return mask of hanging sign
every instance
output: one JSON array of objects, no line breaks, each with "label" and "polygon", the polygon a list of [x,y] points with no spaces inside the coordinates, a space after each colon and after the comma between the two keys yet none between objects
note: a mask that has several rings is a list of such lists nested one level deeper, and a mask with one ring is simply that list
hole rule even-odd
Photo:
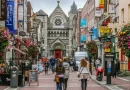
[{"label": "hanging sign", "polygon": [[104,0],[99,0],[99,8],[104,8]]},{"label": "hanging sign", "polygon": [[16,32],[18,31],[14,30],[14,26],[15,22],[13,21],[15,21],[14,10],[14,0],[7,0],[6,9],[6,14],[7,12],[6,17],[5,27],[7,27],[8,28],[10,33],[13,34],[18,33]]}]

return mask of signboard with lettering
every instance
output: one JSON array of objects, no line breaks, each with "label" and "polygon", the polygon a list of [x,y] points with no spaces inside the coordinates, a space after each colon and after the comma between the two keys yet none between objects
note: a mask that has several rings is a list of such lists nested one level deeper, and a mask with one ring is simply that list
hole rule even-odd
[{"label": "signboard with lettering", "polygon": [[19,4],[18,7],[18,20],[19,22],[23,22],[23,4]]},{"label": "signboard with lettering", "polygon": [[29,85],[30,87],[30,83],[34,83],[37,82],[37,87],[39,84],[38,75],[38,71],[34,70],[29,70]]},{"label": "signboard with lettering", "polygon": [[6,20],[6,0],[0,0],[0,20]]},{"label": "signboard with lettering", "polygon": [[7,12],[6,17],[5,27],[7,27],[8,28],[10,33],[13,34],[18,33],[16,32],[18,31],[14,30],[14,26],[15,22],[13,21],[15,21],[14,10],[14,0],[7,0],[6,9],[6,14]]}]

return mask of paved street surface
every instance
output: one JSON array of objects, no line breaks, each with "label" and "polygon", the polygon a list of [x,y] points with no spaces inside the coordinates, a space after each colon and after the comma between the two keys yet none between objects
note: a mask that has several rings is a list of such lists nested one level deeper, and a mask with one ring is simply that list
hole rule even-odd
[{"label": "paved street surface", "polygon": [[[54,75],[56,74],[52,74],[50,71],[48,75],[46,75],[43,73],[42,72],[39,76],[39,86],[37,86],[37,83],[32,83],[29,87],[28,85],[23,88],[19,88],[19,90],[56,90],[56,85],[54,81]],[[68,89],[66,90],[81,90],[80,86],[80,82],[78,78],[77,77],[77,73],[76,72],[72,72],[71,74],[70,72],[70,78],[68,84]],[[86,90],[109,90],[103,87],[104,86],[99,85],[93,81],[94,80],[89,79],[88,84],[88,89]]]},{"label": "paved street surface", "polygon": [[0,90],[3,90],[7,88],[9,86],[0,86]]}]

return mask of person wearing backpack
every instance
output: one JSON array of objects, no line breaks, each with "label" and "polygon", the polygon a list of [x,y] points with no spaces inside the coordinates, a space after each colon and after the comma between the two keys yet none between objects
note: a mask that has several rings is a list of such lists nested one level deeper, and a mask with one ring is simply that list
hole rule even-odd
[{"label": "person wearing backpack", "polygon": [[54,71],[55,67],[56,61],[54,57],[53,56],[50,60],[50,64],[52,72],[53,74],[55,70]]},{"label": "person wearing backpack", "polygon": [[69,74],[70,66],[67,62],[68,61],[67,58],[63,58],[63,62],[64,60],[63,65],[65,69],[64,80],[64,90],[67,90],[67,83],[69,78]]},{"label": "person wearing backpack", "polygon": [[[55,79],[57,79],[57,80],[54,81],[56,82],[56,90],[62,90],[63,84],[64,84],[64,74],[65,74],[65,69],[63,65],[63,61],[61,59],[58,59],[58,62],[56,66],[55,72],[56,72]],[[58,78],[58,79],[57,79]]]},{"label": "person wearing backpack", "polygon": [[73,68],[74,63],[72,59],[70,59],[69,62],[70,67],[70,71],[74,71]]}]

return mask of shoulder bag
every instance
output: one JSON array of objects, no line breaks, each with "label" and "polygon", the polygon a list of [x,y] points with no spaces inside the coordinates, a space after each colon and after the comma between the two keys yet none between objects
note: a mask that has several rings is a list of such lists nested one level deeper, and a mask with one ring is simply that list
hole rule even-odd
[{"label": "shoulder bag", "polygon": [[83,72],[84,66],[78,75],[78,79],[80,77],[82,70]]}]

